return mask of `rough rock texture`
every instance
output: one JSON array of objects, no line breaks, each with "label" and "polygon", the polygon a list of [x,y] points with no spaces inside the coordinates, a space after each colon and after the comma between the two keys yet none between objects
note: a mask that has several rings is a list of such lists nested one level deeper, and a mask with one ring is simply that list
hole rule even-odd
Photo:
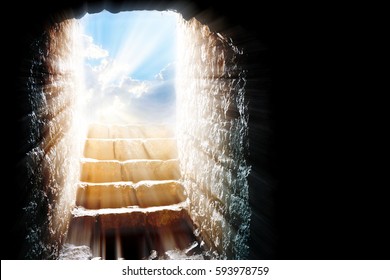
[{"label": "rough rock texture", "polygon": [[178,38],[182,45],[179,51],[177,105],[178,137],[179,156],[184,183],[190,198],[190,211],[191,215],[209,246],[215,250],[213,254],[222,259],[242,259],[247,258],[249,251],[248,241],[250,232],[250,225],[251,213],[248,200],[249,196],[247,179],[250,169],[246,161],[248,145],[248,120],[247,103],[245,99],[245,70],[239,65],[242,53],[231,41],[220,34],[211,32],[208,27],[194,19],[181,22]]},{"label": "rough rock texture", "polygon": [[93,258],[91,250],[88,246],[83,245],[81,246],[73,246],[75,245],[65,243],[63,247],[59,256],[60,261],[61,260],[89,260]]},{"label": "rough rock texture", "polygon": [[26,246],[24,257],[33,259],[40,258],[48,259],[57,258],[60,247],[64,239],[70,216],[70,207],[75,198],[75,183],[79,177],[78,158],[82,149],[77,137],[80,133],[79,128],[73,122],[75,115],[74,109],[77,105],[76,92],[77,77],[73,74],[77,63],[76,46],[72,36],[76,26],[74,20],[68,20],[58,24],[52,25],[36,39],[32,48],[35,53],[30,62],[30,74],[27,84],[29,89],[28,100],[30,104],[31,112],[25,117],[24,122],[28,137],[26,141],[29,149],[22,161],[21,167],[26,169],[20,173],[27,172],[23,184],[28,196],[24,210],[25,214]]}]

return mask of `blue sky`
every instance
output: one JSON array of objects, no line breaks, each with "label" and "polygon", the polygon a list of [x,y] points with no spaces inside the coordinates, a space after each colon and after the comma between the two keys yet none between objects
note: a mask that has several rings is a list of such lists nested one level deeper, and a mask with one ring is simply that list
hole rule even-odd
[{"label": "blue sky", "polygon": [[123,12],[115,14],[104,11],[97,14],[86,14],[80,21],[83,39],[85,63],[84,67],[85,89],[91,102],[89,104],[90,108],[106,109],[111,106],[111,112],[122,110],[122,115],[131,114],[139,119],[150,120],[157,119],[162,120],[173,117],[175,102],[174,84],[176,45],[176,28],[177,14],[173,12],[145,11],[139,11]]}]

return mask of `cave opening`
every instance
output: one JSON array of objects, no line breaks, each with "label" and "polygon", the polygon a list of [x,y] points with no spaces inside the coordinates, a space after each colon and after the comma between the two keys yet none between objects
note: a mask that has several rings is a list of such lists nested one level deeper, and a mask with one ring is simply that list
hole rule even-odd
[{"label": "cave opening", "polygon": [[[114,14],[104,11],[96,14],[87,14],[78,21],[79,32],[74,34],[80,43],[82,67],[80,69],[82,79],[77,90],[81,96],[79,108],[84,121],[85,141],[81,159],[80,178],[77,188],[74,213],[79,212],[78,216],[71,219],[64,250],[60,254],[62,259],[74,253],[74,248],[91,248],[86,254],[105,259],[129,259],[162,258],[167,257],[172,250],[183,250],[200,241],[194,236],[190,218],[183,210],[188,205],[186,192],[181,181],[175,133],[176,93],[175,95],[176,40],[178,14],[170,11],[133,11]],[[91,224],[86,216],[97,215]],[[170,222],[159,221],[169,218]],[[174,215],[179,211],[180,215]]]},{"label": "cave opening", "polygon": [[[171,31],[166,37],[161,22],[156,35],[138,51],[129,51],[143,35],[137,32],[134,37],[114,34],[91,36],[80,31],[87,18],[71,18],[52,22],[34,42],[35,55],[31,59],[27,88],[27,99],[31,110],[25,119],[30,148],[24,160],[30,193],[25,209],[27,244],[26,258],[143,258],[159,258],[244,259],[248,257],[251,214],[249,203],[249,187],[247,179],[251,169],[247,161],[248,146],[248,103],[246,99],[246,74],[244,49],[237,47],[231,37],[213,30],[193,17],[184,19],[181,14],[166,10],[151,13],[160,18],[164,12],[172,16],[171,27],[175,26],[176,42]],[[161,48],[161,40],[166,39],[176,47],[169,49],[176,57],[163,60],[169,50],[159,50],[157,57],[147,57],[154,41]],[[108,50],[100,36],[114,45],[117,49]],[[119,38],[128,39],[123,48],[114,42]],[[134,71],[154,68],[149,73]],[[134,249],[131,254],[125,247]],[[128,243],[133,238],[137,244]]]}]

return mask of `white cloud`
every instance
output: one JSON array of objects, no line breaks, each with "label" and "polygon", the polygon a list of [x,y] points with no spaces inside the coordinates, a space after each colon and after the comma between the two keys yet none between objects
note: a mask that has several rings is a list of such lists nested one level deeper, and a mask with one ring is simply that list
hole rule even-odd
[{"label": "white cloud", "polygon": [[128,68],[129,68],[128,64],[119,62],[108,57],[109,58],[104,58],[99,61],[99,64],[93,66],[87,63],[85,64],[86,80],[87,87],[91,87],[95,88],[98,87],[103,90],[112,87],[116,87],[120,86],[122,82],[128,75]]},{"label": "white cloud", "polygon": [[156,98],[156,96],[167,96],[161,98],[169,100],[170,93],[165,92],[168,91],[172,91],[172,82],[174,78],[174,64],[170,64],[163,68],[157,76],[156,74],[155,80],[138,80],[128,76],[128,65],[125,63],[110,59],[111,58],[102,58],[99,65],[93,66],[86,64],[85,67],[85,75],[86,79],[85,84],[87,90],[96,98],[107,96],[121,96],[123,100],[149,98]]},{"label": "white cloud", "polygon": [[160,71],[156,76],[155,74],[155,79],[156,79],[161,81],[174,79],[175,75],[175,63],[173,62],[174,63],[170,63],[167,65],[162,69]]},{"label": "white cloud", "polygon": [[84,55],[86,58],[93,59],[98,59],[106,57],[110,54],[109,53],[108,51],[93,43],[93,39],[91,36],[83,35],[84,51]]},{"label": "white cloud", "polygon": [[123,92],[127,92],[131,94],[133,97],[137,98],[141,97],[149,91],[150,87],[149,83],[145,81],[140,81],[127,77],[123,79],[122,80],[119,86],[119,87]]}]

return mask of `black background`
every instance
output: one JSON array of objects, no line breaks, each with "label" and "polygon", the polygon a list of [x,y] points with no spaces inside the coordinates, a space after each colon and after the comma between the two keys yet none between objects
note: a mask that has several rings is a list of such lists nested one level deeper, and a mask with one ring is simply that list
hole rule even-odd
[{"label": "black background", "polygon": [[[251,201],[254,211],[251,232],[251,259],[389,259],[389,208],[384,191],[388,186],[387,180],[382,180],[386,164],[382,164],[376,157],[381,155],[377,131],[387,128],[379,126],[373,105],[372,96],[362,80],[354,78],[357,69],[368,71],[356,63],[358,56],[351,56],[353,49],[345,48],[346,38],[345,26],[330,7],[321,7],[274,4],[244,0],[220,4],[216,1],[179,2],[191,5],[192,16],[207,10],[211,19],[224,18],[223,22],[209,22],[215,28],[233,28],[238,43],[249,50],[249,66],[250,135],[252,174],[249,179],[251,184]],[[24,238],[17,225],[23,203],[23,193],[13,182],[18,175],[13,167],[21,157],[22,145],[18,140],[22,130],[18,121],[25,113],[19,99],[25,94],[19,78],[25,74],[23,67],[31,49],[30,43],[49,21],[59,16],[82,15],[84,11],[98,11],[103,6],[100,1],[32,1],[28,3],[14,1],[2,12],[9,14],[10,19],[3,18],[4,61],[3,70],[3,123],[6,168],[4,170],[2,191],[4,227],[2,225],[3,242],[2,259],[20,258],[18,252]],[[158,6],[171,5],[172,1],[105,1],[108,8],[115,9]],[[267,141],[258,145],[260,124],[266,118],[266,129],[271,132]],[[260,96],[266,97],[269,102],[266,117],[261,109],[263,105]],[[268,183],[264,188],[256,176],[267,178]],[[262,225],[268,229],[262,233]],[[262,201],[263,194],[267,201]]]}]

